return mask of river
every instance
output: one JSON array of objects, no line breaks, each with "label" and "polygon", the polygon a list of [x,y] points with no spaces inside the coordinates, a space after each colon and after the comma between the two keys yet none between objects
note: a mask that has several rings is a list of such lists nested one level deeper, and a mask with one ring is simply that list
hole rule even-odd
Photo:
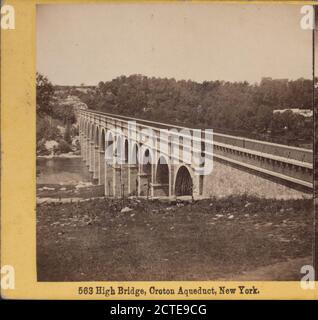
[{"label": "river", "polygon": [[55,157],[53,158],[37,158],[37,184],[52,184],[75,185],[81,182],[91,182],[91,174],[88,169],[88,168],[80,157],[72,158]]}]

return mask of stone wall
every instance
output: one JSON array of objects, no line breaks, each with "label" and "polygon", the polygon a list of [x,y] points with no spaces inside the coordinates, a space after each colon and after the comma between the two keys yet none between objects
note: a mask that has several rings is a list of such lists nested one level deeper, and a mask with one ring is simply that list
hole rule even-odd
[{"label": "stone wall", "polygon": [[266,198],[283,199],[312,198],[312,195],[301,191],[296,190],[252,173],[245,171],[215,160],[213,164],[214,165],[212,173],[208,176],[204,177],[203,197],[223,197],[231,195],[240,195],[244,194]]}]

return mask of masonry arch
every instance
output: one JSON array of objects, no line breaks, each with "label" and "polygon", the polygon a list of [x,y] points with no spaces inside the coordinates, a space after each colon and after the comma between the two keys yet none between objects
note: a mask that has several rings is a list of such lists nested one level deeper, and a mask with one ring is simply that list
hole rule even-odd
[{"label": "masonry arch", "polygon": [[138,173],[139,163],[139,147],[138,143],[133,140],[130,140],[129,145],[128,154],[129,158],[128,162],[129,166],[128,165],[129,177],[129,193],[132,195],[138,195],[139,185]]},{"label": "masonry arch", "polygon": [[175,195],[177,196],[192,195],[193,193],[193,180],[190,171],[186,166],[182,165],[177,171],[175,181]]},{"label": "masonry arch", "polygon": [[91,124],[89,120],[87,120],[87,136],[89,139],[91,127]]},{"label": "masonry arch", "polygon": [[125,164],[128,164],[129,162],[129,142],[127,138],[124,138],[124,159],[123,159]]},{"label": "masonry arch", "polygon": [[95,127],[94,133],[95,131],[94,138],[94,142],[96,147],[99,147],[99,143],[100,145],[99,141],[100,137],[99,128],[100,127],[96,126]]},{"label": "masonry arch", "polygon": [[89,134],[90,141],[94,141],[94,137],[95,125],[91,123],[90,124],[90,136]]},{"label": "masonry arch", "polygon": [[100,129],[99,136],[99,177],[98,177],[100,186],[105,184],[105,155],[106,139],[105,130],[102,126]]},{"label": "masonry arch", "polygon": [[129,164],[132,165],[138,165],[140,161],[139,160],[139,148],[137,143],[132,143],[131,150],[129,154]]},{"label": "masonry arch", "polygon": [[170,170],[167,159],[163,156],[161,155],[158,160],[156,168],[156,173],[155,175],[156,179],[156,183],[161,184],[169,184],[170,176]]},{"label": "masonry arch", "polygon": [[114,132],[113,134],[112,130],[107,130],[106,135],[106,146],[108,145],[112,145],[114,141]]},{"label": "masonry arch", "polygon": [[85,120],[84,119],[83,126],[83,131],[86,138],[88,135],[87,121]]},{"label": "masonry arch", "polygon": [[139,188],[139,194],[142,196],[150,196],[151,188],[151,183],[153,183],[152,179],[153,175],[153,157],[152,153],[150,149],[144,146],[141,147],[140,156],[140,173],[141,171],[139,182],[140,183]]},{"label": "masonry arch", "polygon": [[105,142],[105,190],[105,194],[108,196],[114,196],[114,189],[113,170],[113,164],[114,158],[113,160],[114,148],[114,134],[111,129],[106,131]]},{"label": "masonry arch", "polygon": [[152,154],[149,148],[144,148],[143,152],[142,150],[141,165],[142,173],[146,174],[146,175],[150,176],[152,171],[152,158],[153,160]]},{"label": "masonry arch", "polygon": [[113,160],[113,156],[114,140],[114,136],[112,132],[112,131],[109,130],[108,132],[107,130],[105,142],[106,147],[105,152],[105,158],[107,162],[107,163],[111,164]]},{"label": "masonry arch", "polygon": [[92,139],[94,134],[94,123],[90,122],[89,121],[90,131],[90,139]]},{"label": "masonry arch", "polygon": [[116,159],[116,163],[119,164],[123,164],[125,159],[124,158],[125,156],[124,151],[124,142],[125,144],[124,138],[122,135],[118,134],[116,137],[116,139],[114,151],[114,155]]},{"label": "masonry arch", "polygon": [[100,131],[100,137],[99,146],[101,151],[105,152],[106,137],[105,133],[105,129],[103,127]]},{"label": "masonry arch", "polygon": [[179,155],[179,161],[183,161],[183,156],[184,158],[183,153],[183,136],[180,135],[178,139]]}]

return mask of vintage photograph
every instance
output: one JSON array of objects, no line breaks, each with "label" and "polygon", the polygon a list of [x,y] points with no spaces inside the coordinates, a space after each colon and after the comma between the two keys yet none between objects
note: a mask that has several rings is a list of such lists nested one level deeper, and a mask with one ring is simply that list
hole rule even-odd
[{"label": "vintage photograph", "polygon": [[314,104],[313,48],[312,7],[293,4],[154,3],[136,3],[72,4],[36,5],[36,261],[38,281],[214,281],[218,280],[275,281],[298,281],[302,277],[301,267],[313,265],[314,255],[313,110]]}]

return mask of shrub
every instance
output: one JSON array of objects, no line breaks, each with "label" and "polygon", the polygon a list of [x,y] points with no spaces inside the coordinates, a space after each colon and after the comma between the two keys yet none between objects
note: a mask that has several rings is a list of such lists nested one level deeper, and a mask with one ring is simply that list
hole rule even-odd
[{"label": "shrub", "polygon": [[49,155],[50,153],[49,149],[48,151],[45,145],[45,140],[41,139],[43,140],[38,141],[36,151],[37,155]]},{"label": "shrub", "polygon": [[58,151],[61,153],[67,153],[73,150],[72,149],[72,148],[70,144],[65,141],[66,140],[61,139],[59,142],[59,144],[57,150]]}]

